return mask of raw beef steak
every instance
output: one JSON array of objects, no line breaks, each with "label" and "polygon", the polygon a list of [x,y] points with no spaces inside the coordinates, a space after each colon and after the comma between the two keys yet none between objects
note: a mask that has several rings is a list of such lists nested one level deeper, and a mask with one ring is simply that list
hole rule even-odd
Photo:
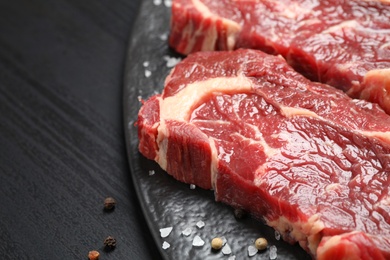
[{"label": "raw beef steak", "polygon": [[326,83],[341,89],[348,93],[351,97],[364,99],[377,103],[390,114],[390,1],[334,0],[234,0],[174,0],[172,8],[171,32],[169,40],[170,46],[180,53],[187,54],[198,51],[219,50],[230,50],[238,48],[248,48],[259,49],[271,54],[280,54],[298,71],[310,79]]},{"label": "raw beef steak", "polygon": [[342,259],[347,256],[351,259],[390,259],[390,192],[389,188],[390,158],[390,117],[377,106],[367,102],[354,100],[341,91],[324,84],[311,82],[292,69],[283,58],[266,54],[260,51],[239,49],[231,52],[200,52],[190,55],[175,67],[167,78],[163,93],[153,96],[143,103],[138,116],[139,150],[144,156],[157,162],[161,167],[178,180],[215,191],[215,199],[250,212],[257,218],[261,218],[281,233],[286,241],[297,242],[311,254],[319,259]]}]

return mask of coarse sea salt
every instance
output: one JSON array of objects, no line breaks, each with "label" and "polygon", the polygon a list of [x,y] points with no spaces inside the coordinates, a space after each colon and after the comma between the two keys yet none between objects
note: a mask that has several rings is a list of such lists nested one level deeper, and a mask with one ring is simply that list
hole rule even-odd
[{"label": "coarse sea salt", "polygon": [[182,233],[183,235],[188,237],[190,234],[191,236],[192,230],[190,227],[188,227],[182,231]]},{"label": "coarse sea salt", "polygon": [[163,58],[166,62],[166,66],[169,68],[173,67],[182,60],[181,59],[181,58],[170,57],[166,55],[164,55]]},{"label": "coarse sea salt", "polygon": [[204,245],[205,244],[204,240],[197,235],[196,235],[193,240],[192,245],[196,247],[199,247]]},{"label": "coarse sea salt", "polygon": [[277,259],[277,249],[275,245],[271,245],[273,246],[270,246],[269,251],[269,256],[270,260],[274,260]]},{"label": "coarse sea salt", "polygon": [[164,228],[160,229],[160,235],[163,239],[164,238],[170,235],[171,231],[172,231],[173,227],[166,227],[168,228]]},{"label": "coarse sea salt", "polygon": [[144,67],[148,67],[150,63],[149,61],[144,61],[143,64]]},{"label": "coarse sea salt", "polygon": [[151,176],[155,174],[155,171],[153,170],[149,170],[149,176]]},{"label": "coarse sea salt", "polygon": [[145,70],[144,74],[145,72],[145,77],[148,78],[151,76],[152,72],[149,70]]},{"label": "coarse sea salt", "polygon": [[280,232],[276,231],[275,232],[275,238],[276,240],[280,240],[281,235]]},{"label": "coarse sea salt", "polygon": [[227,242],[227,241],[226,237],[223,236],[221,237],[222,241],[222,245],[224,246]]},{"label": "coarse sea salt", "polygon": [[190,184],[190,189],[192,189],[192,190],[196,188],[196,185],[192,184]]},{"label": "coarse sea salt", "polygon": [[248,252],[248,256],[252,257],[253,256],[257,254],[258,252],[258,250],[255,246],[251,245],[249,245],[247,250]]},{"label": "coarse sea salt", "polygon": [[227,243],[223,246],[222,250],[221,250],[224,255],[230,255],[232,252],[230,245]]},{"label": "coarse sea salt", "polygon": [[235,260],[236,258],[236,256],[234,255],[230,256],[229,256],[228,260]]},{"label": "coarse sea salt", "polygon": [[162,1],[163,0],[153,0],[153,4],[159,6],[157,5],[161,5]]},{"label": "coarse sea salt", "polygon": [[160,40],[165,41],[168,39],[168,33],[164,33],[159,36]]},{"label": "coarse sea salt", "polygon": [[205,225],[206,224],[202,221],[198,221],[196,224],[196,226],[200,229],[204,227]]},{"label": "coarse sea salt", "polygon": [[167,7],[171,7],[172,5],[172,0],[164,0],[164,5]]},{"label": "coarse sea salt", "polygon": [[168,242],[164,241],[162,245],[162,248],[165,250],[169,248],[170,246],[170,244]]}]

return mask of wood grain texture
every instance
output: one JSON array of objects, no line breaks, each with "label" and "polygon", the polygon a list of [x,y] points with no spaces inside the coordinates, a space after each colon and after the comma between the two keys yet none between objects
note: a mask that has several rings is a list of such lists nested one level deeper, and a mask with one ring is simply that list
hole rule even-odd
[{"label": "wood grain texture", "polygon": [[[118,0],[114,2],[105,0],[72,1],[18,0],[16,1],[0,1],[0,259],[87,259],[88,251],[95,249],[101,252],[101,259],[160,259],[154,244],[148,242],[151,238],[140,209],[131,178],[125,148],[122,117],[122,82],[127,43],[140,1]],[[119,202],[113,212],[103,212],[103,201],[106,196],[113,196]],[[108,234],[117,238],[117,248],[110,252],[103,251],[103,241]]]}]

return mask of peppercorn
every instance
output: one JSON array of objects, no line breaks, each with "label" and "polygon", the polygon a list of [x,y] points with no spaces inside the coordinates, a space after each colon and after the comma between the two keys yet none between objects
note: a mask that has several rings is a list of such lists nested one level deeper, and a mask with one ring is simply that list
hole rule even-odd
[{"label": "peppercorn", "polygon": [[255,246],[258,250],[262,250],[266,249],[268,245],[268,241],[264,238],[258,238],[255,242]]},{"label": "peppercorn", "polygon": [[94,250],[93,251],[89,251],[89,252],[88,256],[89,260],[98,260],[100,255],[100,253],[98,251]]},{"label": "peppercorn", "polygon": [[211,245],[212,249],[216,250],[220,250],[221,249],[223,245],[223,241],[222,238],[218,237],[214,238],[213,238],[211,242]]},{"label": "peppercorn", "polygon": [[104,209],[107,210],[111,210],[115,207],[116,203],[115,199],[111,197],[107,197],[104,201]]},{"label": "peppercorn", "polygon": [[116,239],[113,237],[112,236],[108,236],[104,241],[104,243],[106,250],[113,250],[116,246]]}]

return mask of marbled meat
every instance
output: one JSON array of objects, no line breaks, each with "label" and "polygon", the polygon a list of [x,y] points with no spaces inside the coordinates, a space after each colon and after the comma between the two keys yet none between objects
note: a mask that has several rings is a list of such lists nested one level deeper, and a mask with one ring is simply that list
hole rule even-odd
[{"label": "marbled meat", "polygon": [[354,98],[360,98],[377,103],[390,114],[390,0],[384,0],[283,0],[174,0],[172,8],[171,31],[169,41],[170,46],[180,53],[187,54],[199,51],[222,50],[232,50],[238,48],[246,48],[259,49],[267,53],[282,55],[292,67],[310,79],[328,84],[341,89]]},{"label": "marbled meat", "polygon": [[265,54],[261,51],[240,49],[232,52],[200,52],[190,55],[175,67],[167,78],[163,92],[144,101],[138,116],[139,151],[146,157],[155,161],[174,178],[183,182],[214,190],[216,200],[250,212],[254,217],[264,219],[266,223],[280,232],[285,240],[292,243],[297,242],[315,258],[324,259],[390,259],[390,117],[377,105],[361,100],[353,100],[343,92],[325,84],[311,82],[291,68],[282,57]]}]

